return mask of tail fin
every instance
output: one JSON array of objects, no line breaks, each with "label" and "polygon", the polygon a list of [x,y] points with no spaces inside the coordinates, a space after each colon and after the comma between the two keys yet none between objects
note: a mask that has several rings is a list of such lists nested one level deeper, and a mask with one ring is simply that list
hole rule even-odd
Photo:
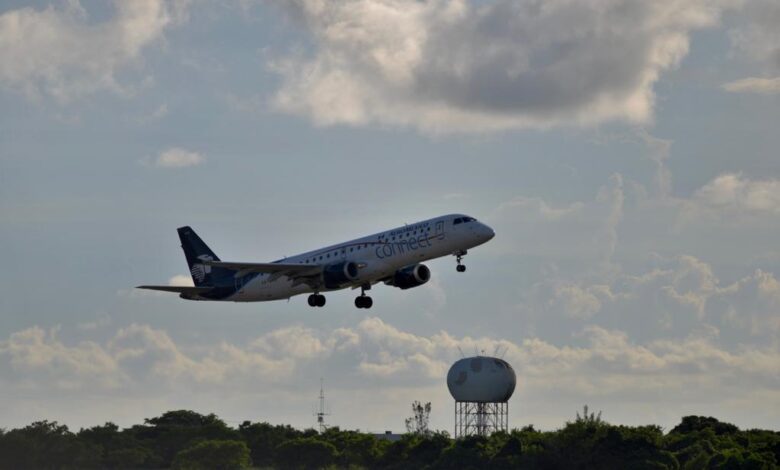
[{"label": "tail fin", "polygon": [[220,261],[219,257],[215,254],[189,226],[185,226],[177,229],[181,243],[195,286],[216,286],[219,284],[232,281],[231,275],[235,272],[229,269],[213,267],[202,264],[202,261],[210,260],[213,261]]}]

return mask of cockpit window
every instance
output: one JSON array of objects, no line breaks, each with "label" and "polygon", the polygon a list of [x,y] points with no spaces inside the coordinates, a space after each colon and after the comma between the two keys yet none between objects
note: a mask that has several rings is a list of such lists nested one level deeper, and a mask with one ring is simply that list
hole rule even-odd
[{"label": "cockpit window", "polygon": [[471,217],[463,217],[463,221],[464,223],[469,222],[475,221],[475,219]]},{"label": "cockpit window", "polygon": [[461,218],[456,218],[453,223],[453,225],[455,225],[459,224],[463,222],[463,219]]}]

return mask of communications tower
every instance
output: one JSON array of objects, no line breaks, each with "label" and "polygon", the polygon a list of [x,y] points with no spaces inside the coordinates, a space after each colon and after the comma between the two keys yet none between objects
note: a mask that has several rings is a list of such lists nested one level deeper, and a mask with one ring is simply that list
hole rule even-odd
[{"label": "communications tower", "polygon": [[323,379],[321,377],[321,385],[319,397],[319,406],[318,410],[315,414],[317,420],[319,431],[322,435],[327,429],[327,425],[325,424],[324,417],[330,414],[325,412],[325,400],[323,383]]}]

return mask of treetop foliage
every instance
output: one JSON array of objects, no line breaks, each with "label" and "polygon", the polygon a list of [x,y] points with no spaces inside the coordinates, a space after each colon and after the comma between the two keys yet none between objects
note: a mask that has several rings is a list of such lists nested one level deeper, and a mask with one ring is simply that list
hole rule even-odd
[{"label": "treetop foliage", "polygon": [[[780,469],[780,432],[764,430],[743,430],[711,417],[687,416],[666,435],[659,426],[625,426],[609,424],[587,409],[556,431],[538,431],[531,425],[485,437],[470,437],[454,440],[445,432],[432,432],[416,426],[395,443],[363,432],[331,428],[321,434],[312,429],[298,430],[290,426],[246,421],[234,429],[213,414],[204,415],[188,410],[171,411],[124,429],[109,423],[71,432],[66,425],[41,420],[19,429],[0,430],[0,469],[110,469],[133,468],[218,469],[260,468],[265,469],[453,469],[616,469]],[[426,413],[426,405],[417,404],[413,411]]]}]

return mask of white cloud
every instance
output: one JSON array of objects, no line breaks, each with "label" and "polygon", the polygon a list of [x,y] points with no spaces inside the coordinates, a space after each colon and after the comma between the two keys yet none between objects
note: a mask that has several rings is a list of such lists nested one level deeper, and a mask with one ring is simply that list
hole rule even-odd
[{"label": "white cloud", "polygon": [[[776,347],[729,350],[718,346],[712,333],[695,334],[675,339],[659,339],[638,343],[623,331],[597,326],[585,326],[577,331],[572,344],[558,345],[533,336],[519,341],[487,337],[455,337],[445,331],[425,336],[402,330],[375,318],[366,318],[353,327],[319,330],[297,326],[274,330],[245,345],[224,343],[200,343],[194,349],[174,340],[164,331],[145,325],[131,325],[120,329],[105,343],[86,341],[71,343],[35,327],[12,334],[0,343],[0,388],[11,402],[23,388],[27,395],[41,389],[58,389],[57,400],[101,396],[101,401],[124,404],[143,403],[167,393],[182,407],[181,391],[190,397],[219,397],[220,404],[277,391],[280,397],[258,408],[269,410],[293,398],[302,384],[315,384],[313,378],[327,370],[328,382],[349,393],[348,407],[376,407],[377,396],[397,395],[392,405],[401,410],[398,395],[405,399],[411,394],[427,396],[435,389],[440,400],[447,400],[443,380],[450,364],[458,358],[458,347],[466,352],[478,349],[505,351],[505,357],[518,373],[519,385],[515,399],[528,414],[528,403],[543,403],[561,421],[561,404],[573,407],[595,399],[609,399],[613,409],[638,400],[667,408],[683,414],[690,400],[704,394],[715,409],[746,393],[763,394],[764,400],[752,404],[758,409],[773,410],[770,404],[779,397],[780,353]],[[441,401],[434,403],[437,409],[449,408]],[[354,400],[361,395],[364,399],[359,405]]]},{"label": "white cloud", "polygon": [[747,178],[740,174],[728,173],[717,177],[695,192],[693,202],[705,208],[735,211],[740,211],[775,213],[780,213],[780,180],[771,179],[754,181]]},{"label": "white cloud", "polygon": [[766,63],[771,66],[780,67],[780,31],[777,26],[780,21],[780,4],[774,0],[749,0],[745,5],[740,24],[728,31],[734,48],[754,61]]},{"label": "white cloud", "polygon": [[624,331],[632,338],[649,341],[671,338],[678,339],[707,332],[715,333],[714,343],[731,348],[740,345],[755,345],[778,346],[777,337],[780,329],[780,283],[772,273],[757,270],[733,282],[725,283],[718,279],[710,265],[690,255],[682,255],[668,260],[656,260],[657,267],[635,274],[619,272],[608,280],[590,281],[561,279],[554,275],[534,285],[530,295],[524,298],[524,308],[541,313],[527,322],[537,322],[536,329],[545,334],[555,330],[564,334],[592,324]]},{"label": "white cloud", "polygon": [[15,373],[21,375],[23,384],[31,381],[45,383],[56,388],[67,389],[81,388],[85,384],[94,384],[111,389],[121,384],[122,378],[118,363],[105,349],[95,342],[85,341],[69,346],[64,345],[57,337],[57,330],[53,329],[47,332],[37,326],[11,334],[8,339],[0,342],[0,358],[9,365]]},{"label": "white cloud", "polygon": [[780,77],[772,78],[766,78],[750,77],[723,84],[723,87],[726,91],[740,93],[750,93],[769,94],[780,93]]},{"label": "white cloud", "polygon": [[118,73],[139,59],[143,50],[161,38],[166,27],[186,17],[187,1],[141,0],[136,1],[114,1],[115,15],[110,19],[97,23],[90,21],[87,13],[77,1],[68,2],[64,8],[49,7],[39,10],[29,7],[6,11],[0,15],[0,85],[23,93],[31,98],[50,97],[62,103],[105,89],[124,94],[132,90],[119,82]]},{"label": "white cloud", "polygon": [[175,148],[170,148],[160,153],[154,163],[154,166],[168,168],[180,168],[193,166],[197,166],[205,162],[205,157],[198,153],[180,148],[174,147]]},{"label": "white cloud", "polygon": [[722,11],[739,1],[669,0],[651,2],[615,1],[573,1],[545,2],[506,0],[483,2],[468,0],[436,0],[428,2],[409,0],[355,0],[321,1],[299,0],[279,3],[312,33],[315,51],[310,58],[297,53],[272,61],[270,65],[285,80],[274,101],[278,109],[308,117],[319,125],[376,123],[416,127],[428,132],[477,132],[516,128],[539,128],[560,125],[591,125],[614,120],[646,123],[652,119],[655,99],[653,88],[661,73],[677,65],[688,52],[690,32],[717,24]]},{"label": "white cloud", "polygon": [[194,286],[194,284],[191,276],[187,275],[175,275],[168,280],[168,285],[173,286]]}]

